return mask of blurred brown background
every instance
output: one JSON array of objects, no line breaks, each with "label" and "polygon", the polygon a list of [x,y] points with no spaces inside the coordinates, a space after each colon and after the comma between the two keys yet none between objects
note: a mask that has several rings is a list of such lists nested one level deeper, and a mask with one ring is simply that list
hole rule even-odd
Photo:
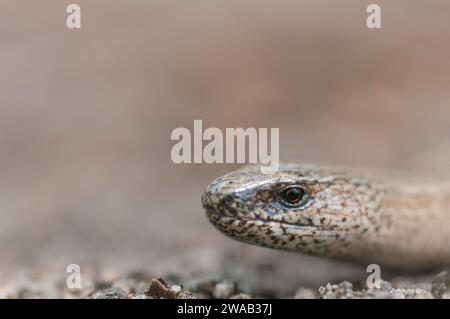
[{"label": "blurred brown background", "polygon": [[[0,1],[0,272],[8,274],[20,268],[57,268],[64,264],[99,265],[113,269],[146,269],[158,275],[168,271],[188,272],[205,271],[218,276],[218,257],[232,254],[240,267],[251,267],[255,262],[273,265],[267,277],[295,278],[296,282],[319,283],[349,273],[346,265],[330,263],[314,258],[263,249],[234,242],[215,231],[202,214],[200,194],[212,179],[232,169],[234,165],[174,165],[170,158],[170,132],[177,127],[193,128],[193,119],[202,119],[205,127],[280,127],[280,159],[382,168],[406,168],[416,166],[417,155],[450,140],[450,2],[445,0],[421,1],[376,1],[382,8],[382,29],[370,30],[365,27],[367,1],[179,1],[149,1],[77,0],[82,10],[82,29],[67,30],[65,8],[71,2],[59,1]],[[445,156],[438,152],[437,162],[445,163]],[[434,161],[427,169],[438,169]]]}]

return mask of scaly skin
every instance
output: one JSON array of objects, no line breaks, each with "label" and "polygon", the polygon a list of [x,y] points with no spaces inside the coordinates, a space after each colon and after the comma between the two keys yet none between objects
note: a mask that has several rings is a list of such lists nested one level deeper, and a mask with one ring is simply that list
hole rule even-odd
[{"label": "scaly skin", "polygon": [[[450,265],[450,187],[446,185],[437,185],[420,183],[416,185],[406,182],[389,182],[385,180],[351,174],[344,171],[334,170],[308,165],[284,164],[274,174],[261,174],[259,166],[248,166],[218,178],[209,185],[202,198],[207,217],[215,227],[225,234],[240,241],[261,246],[353,261],[365,264],[374,263],[395,268],[412,269]],[[294,207],[286,203],[283,197],[288,187],[297,187],[304,191],[301,201]]]}]

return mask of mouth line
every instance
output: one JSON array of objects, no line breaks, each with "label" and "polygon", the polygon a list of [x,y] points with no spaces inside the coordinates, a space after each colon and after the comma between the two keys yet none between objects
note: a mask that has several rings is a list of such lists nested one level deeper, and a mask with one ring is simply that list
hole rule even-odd
[{"label": "mouth line", "polygon": [[217,218],[217,220],[229,220],[245,222],[262,222],[265,224],[274,223],[282,225],[288,227],[307,228],[313,230],[319,229],[315,226],[310,224],[298,224],[290,222],[273,220],[262,219],[260,216],[255,216],[255,218],[242,218],[231,216],[224,216],[221,214],[213,210],[207,210],[206,213],[209,219],[212,215],[213,216]]}]

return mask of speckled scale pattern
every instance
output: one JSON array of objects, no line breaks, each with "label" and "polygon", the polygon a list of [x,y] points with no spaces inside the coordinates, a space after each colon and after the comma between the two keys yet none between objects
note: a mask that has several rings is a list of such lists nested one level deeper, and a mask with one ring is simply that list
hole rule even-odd
[{"label": "speckled scale pattern", "polygon": [[[450,244],[450,218],[446,215],[450,206],[449,193],[437,192],[408,185],[402,187],[401,183],[392,183],[371,177],[351,174],[344,170],[323,168],[311,165],[283,164],[274,174],[262,174],[258,165],[248,166],[220,177],[210,184],[203,195],[202,200],[207,216],[213,225],[224,234],[240,241],[266,247],[355,261],[363,263],[377,263],[394,267],[411,268],[446,263],[450,260],[450,250],[446,253],[439,246],[438,236],[434,234],[423,234],[420,229],[438,228],[441,240]],[[300,187],[306,192],[301,207],[287,207],[280,198],[281,192],[288,187]],[[428,245],[421,242],[428,239]]]}]

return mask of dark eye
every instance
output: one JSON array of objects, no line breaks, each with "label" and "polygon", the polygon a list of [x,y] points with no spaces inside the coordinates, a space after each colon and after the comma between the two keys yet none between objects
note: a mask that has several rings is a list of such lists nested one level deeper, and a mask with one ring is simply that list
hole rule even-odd
[{"label": "dark eye", "polygon": [[292,207],[297,207],[302,205],[306,196],[306,194],[303,188],[296,186],[292,186],[283,190],[280,194],[281,201],[286,205]]}]

